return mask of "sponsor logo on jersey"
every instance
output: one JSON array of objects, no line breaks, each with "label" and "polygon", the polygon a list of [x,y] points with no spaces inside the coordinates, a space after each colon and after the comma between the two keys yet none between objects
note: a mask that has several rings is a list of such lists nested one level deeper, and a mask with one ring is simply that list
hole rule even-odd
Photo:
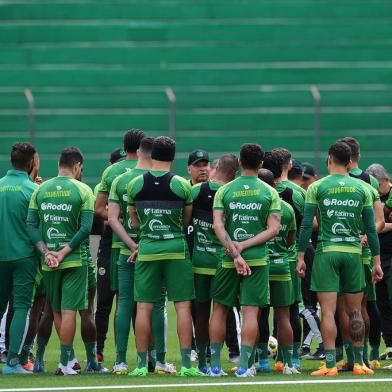
[{"label": "sponsor logo on jersey", "polygon": [[324,206],[328,207],[331,206],[341,206],[358,207],[360,202],[359,200],[354,200],[350,199],[346,200],[341,200],[333,198],[334,199],[325,198],[323,201]]},{"label": "sponsor logo on jersey", "polygon": [[212,242],[212,241],[207,239],[206,235],[200,232],[197,232],[197,241],[201,244],[206,244],[204,245],[211,244]]},{"label": "sponsor logo on jersey", "polygon": [[246,203],[234,202],[230,202],[229,207],[232,210],[261,210],[262,206],[262,204],[260,203]]},{"label": "sponsor logo on jersey", "polygon": [[281,224],[280,227],[280,231],[286,231],[288,227],[287,224]]},{"label": "sponsor logo on jersey", "polygon": [[65,233],[61,233],[55,228],[52,227],[47,230],[47,237],[50,239],[54,239],[65,238],[66,236],[66,234]]},{"label": "sponsor logo on jersey", "polygon": [[71,196],[72,191],[70,190],[59,190],[55,191],[48,191],[44,192],[44,198],[52,198],[63,197],[67,197]]},{"label": "sponsor logo on jersey", "polygon": [[356,215],[352,212],[343,211],[333,210],[328,209],[327,212],[327,216],[330,218],[334,216],[334,217],[343,219],[348,218],[354,218],[355,216]]},{"label": "sponsor logo on jersey", "polygon": [[150,231],[161,231],[168,230],[170,229],[170,225],[164,225],[160,220],[156,219],[152,219],[149,223],[149,227]]},{"label": "sponsor logo on jersey", "polygon": [[62,204],[46,203],[42,203],[40,206],[41,209],[45,211],[46,210],[69,211],[72,211],[72,205],[70,204]]},{"label": "sponsor logo on jersey", "polygon": [[133,228],[131,218],[129,218],[127,222],[128,228],[132,230]]},{"label": "sponsor logo on jersey", "polygon": [[237,220],[241,222],[251,222],[251,221],[255,222],[259,220],[260,219],[256,216],[251,216],[253,215],[247,216],[249,215],[243,215],[236,213],[232,216],[233,223],[234,222],[238,221]]},{"label": "sponsor logo on jersey", "polygon": [[214,228],[213,224],[197,218],[193,218],[193,225],[195,226],[197,225],[203,228],[209,229],[213,229]]},{"label": "sponsor logo on jersey", "polygon": [[53,223],[58,224],[62,222],[69,222],[69,218],[67,217],[60,216],[48,214],[44,214],[44,222],[46,222],[50,221]]},{"label": "sponsor logo on jersey", "polygon": [[237,228],[234,232],[233,235],[234,239],[238,241],[242,240],[246,240],[246,239],[254,237],[254,235],[252,234],[247,233],[245,229],[241,228]]},{"label": "sponsor logo on jersey", "polygon": [[171,215],[172,211],[171,210],[163,209],[145,208],[144,210],[144,214],[147,215],[153,214],[156,215],[161,215],[165,214],[167,215]]},{"label": "sponsor logo on jersey", "polygon": [[243,197],[252,196],[256,196],[260,195],[261,190],[259,189],[244,189],[246,190],[234,191],[233,193],[233,197]]},{"label": "sponsor logo on jersey", "polygon": [[341,223],[339,222],[332,225],[332,230],[333,234],[337,235],[344,234],[348,234],[350,233],[350,229],[348,229]]},{"label": "sponsor logo on jersey", "polygon": [[128,195],[126,194],[125,193],[122,197],[123,201],[127,202],[128,200]]},{"label": "sponsor logo on jersey", "polygon": [[357,189],[355,187],[349,186],[342,186],[338,187],[333,187],[328,190],[328,194],[331,195],[331,194],[348,193],[353,193],[357,192]]}]

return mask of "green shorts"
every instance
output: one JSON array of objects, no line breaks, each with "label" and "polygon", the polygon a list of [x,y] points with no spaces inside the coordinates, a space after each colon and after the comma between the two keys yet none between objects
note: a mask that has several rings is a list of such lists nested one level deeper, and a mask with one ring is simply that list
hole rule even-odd
[{"label": "green shorts", "polygon": [[97,285],[97,264],[91,261],[88,264],[88,290],[92,289],[96,289]]},{"label": "green shorts", "polygon": [[291,281],[269,281],[270,295],[270,305],[273,307],[286,307],[292,305],[294,301],[293,292],[293,287]]},{"label": "green shorts", "polygon": [[365,281],[363,263],[362,264],[361,254],[344,252],[326,252],[324,253],[316,253],[314,260],[311,279],[311,290],[318,292],[328,292],[355,293],[363,291],[365,287]]},{"label": "green shorts", "polygon": [[119,258],[120,252],[120,248],[111,248],[110,261],[110,287],[112,291],[118,291],[118,267],[117,262]]},{"label": "green shorts", "polygon": [[265,307],[269,302],[269,265],[263,266],[251,267],[252,274],[249,276],[239,276],[235,268],[223,268],[220,263],[217,268],[212,290],[212,300],[228,307],[234,307],[238,302],[238,296],[240,300],[240,305],[245,306]]},{"label": "green shorts", "polygon": [[364,293],[365,291],[367,301],[376,301],[376,294],[375,285],[372,280],[372,269],[371,258],[365,258],[367,259],[362,259],[363,263],[364,272],[365,280],[366,288],[365,286]]},{"label": "green shorts", "polygon": [[297,274],[296,269],[297,264],[296,261],[291,261],[290,259],[289,263],[290,267],[290,272],[292,284],[293,296],[294,303],[297,303],[302,302],[302,291],[301,286],[302,282],[301,278],[299,278]]},{"label": "green shorts", "polygon": [[43,277],[41,272],[38,272],[36,276],[36,280],[35,289],[34,298],[37,298],[46,295],[46,291],[45,286],[43,282]]},{"label": "green shorts", "polygon": [[212,290],[214,279],[214,275],[211,275],[194,273],[194,282],[196,301],[200,303],[204,303],[210,301],[212,297]]},{"label": "green shorts", "polygon": [[47,296],[53,309],[57,312],[64,310],[71,310],[75,311],[87,309],[88,302],[87,295],[88,271],[87,266],[82,266],[50,271],[43,271],[43,280],[46,288]]},{"label": "green shorts", "polygon": [[192,300],[195,298],[194,287],[194,281],[192,265],[189,259],[183,259],[181,260],[169,260],[143,261],[137,260],[135,268],[135,302],[142,302],[155,303],[161,300],[161,291],[163,285],[167,288],[167,296],[169,301],[179,302]]},{"label": "green shorts", "polygon": [[0,289],[0,312],[5,311],[9,300],[10,294],[13,296],[13,308],[20,308],[29,309],[32,305],[38,270],[39,260],[35,257],[31,257],[9,261],[0,261],[0,274],[1,278]]}]

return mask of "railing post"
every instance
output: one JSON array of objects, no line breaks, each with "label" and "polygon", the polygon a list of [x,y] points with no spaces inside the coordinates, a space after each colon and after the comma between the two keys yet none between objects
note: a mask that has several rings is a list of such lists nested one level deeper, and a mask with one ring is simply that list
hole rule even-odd
[{"label": "railing post", "polygon": [[35,103],[34,98],[30,89],[26,88],[24,91],[24,94],[28,103],[28,108],[29,128],[29,135],[30,143],[34,145],[35,133],[35,118],[34,107]]},{"label": "railing post", "polygon": [[313,85],[310,88],[314,103],[314,145],[315,165],[318,172],[320,174],[321,164],[321,131],[320,127],[321,105],[321,96],[319,91],[317,87]]}]

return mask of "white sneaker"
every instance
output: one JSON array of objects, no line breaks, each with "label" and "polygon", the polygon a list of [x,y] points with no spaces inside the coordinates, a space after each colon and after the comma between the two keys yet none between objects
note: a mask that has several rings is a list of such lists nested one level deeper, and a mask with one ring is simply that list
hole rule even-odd
[{"label": "white sneaker", "polygon": [[301,374],[301,373],[298,369],[297,370],[294,366],[290,368],[286,363],[283,370],[283,374],[288,375]]},{"label": "white sneaker", "polygon": [[191,362],[195,362],[198,361],[198,356],[196,351],[194,350],[192,350],[191,353]]},{"label": "white sneaker", "polygon": [[124,375],[128,373],[128,366],[126,363],[122,362],[117,364],[115,364],[112,369],[112,373],[118,375]]},{"label": "white sneaker", "polygon": [[245,370],[243,369],[237,369],[236,373],[235,371],[235,376],[238,377],[244,378],[245,377],[254,377],[254,375],[251,370],[250,368],[249,368]]},{"label": "white sneaker", "polygon": [[76,375],[80,374],[71,368],[73,367],[67,366],[69,365],[65,366],[60,363],[58,366],[58,368],[56,371],[56,375],[61,376]]},{"label": "white sneaker", "polygon": [[392,370],[392,364],[390,365],[384,366],[383,369]]},{"label": "white sneaker", "polygon": [[176,369],[175,365],[167,362],[165,363],[164,364],[158,361],[157,360],[155,367],[155,373],[160,374],[176,374]]},{"label": "white sneaker", "polygon": [[250,373],[254,376],[258,375],[257,374],[257,370],[255,366],[256,365],[252,365],[249,369]]},{"label": "white sneaker", "polygon": [[78,373],[80,373],[81,369],[80,365],[76,357],[75,356],[72,360],[68,361],[67,367],[71,368],[72,369]]}]

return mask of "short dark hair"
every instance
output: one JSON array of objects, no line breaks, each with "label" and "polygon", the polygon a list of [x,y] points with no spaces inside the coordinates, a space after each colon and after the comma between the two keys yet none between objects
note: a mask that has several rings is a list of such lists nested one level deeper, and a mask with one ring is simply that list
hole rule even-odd
[{"label": "short dark hair", "polygon": [[239,166],[238,162],[238,158],[233,154],[224,154],[219,158],[218,163],[218,167],[217,171],[226,174],[230,174],[238,171]]},{"label": "short dark hair", "polygon": [[274,153],[278,153],[282,160],[282,162],[283,168],[287,168],[291,160],[292,156],[291,152],[287,149],[282,147],[277,147],[279,148],[275,148],[271,151]]},{"label": "short dark hair", "polygon": [[170,162],[174,160],[176,149],[176,142],[169,137],[165,136],[159,136],[154,139],[152,148],[151,157],[154,160]]},{"label": "short dark hair", "polygon": [[143,131],[139,129],[134,128],[129,130],[125,133],[123,142],[124,148],[125,151],[129,153],[135,153],[138,148],[139,148],[141,140],[145,137],[145,135]]},{"label": "short dark hair", "polygon": [[355,162],[357,162],[359,161],[360,149],[360,145],[358,141],[355,138],[351,137],[345,137],[343,138],[338,140],[338,142],[342,142],[347,143],[351,150],[351,160]]},{"label": "short dark hair", "polygon": [[258,178],[269,185],[273,187],[274,185],[274,174],[269,170],[265,168],[261,168],[263,169],[260,169],[258,174]]},{"label": "short dark hair", "polygon": [[347,143],[338,141],[329,148],[328,153],[332,158],[335,164],[343,166],[347,166],[349,164],[351,157],[351,150],[348,144]]},{"label": "short dark hair", "polygon": [[141,140],[140,144],[139,149],[142,153],[147,155],[151,155],[154,139],[153,137],[145,137]]},{"label": "short dark hair", "polygon": [[298,179],[302,179],[303,173],[303,168],[301,162],[297,160],[292,160],[292,167],[290,171],[289,169],[288,175],[288,179],[291,180]]},{"label": "short dark hair", "polygon": [[33,160],[36,153],[37,152],[33,145],[27,142],[16,142],[12,147],[10,156],[12,165],[14,169],[22,170],[27,172],[29,163]]},{"label": "short dark hair", "polygon": [[241,146],[240,153],[240,160],[243,168],[246,169],[254,170],[258,169],[263,160],[264,156],[264,152],[260,145],[256,144],[246,143]]},{"label": "short dark hair", "polygon": [[283,161],[283,157],[280,155],[279,151],[273,150],[269,152],[266,152],[264,157],[263,168],[267,169],[272,172],[275,179],[280,177],[282,174]]},{"label": "short dark hair", "polygon": [[59,166],[62,167],[72,168],[75,164],[80,163],[82,164],[84,160],[83,156],[79,148],[75,147],[67,147],[62,150],[62,151],[60,155],[59,162]]}]

